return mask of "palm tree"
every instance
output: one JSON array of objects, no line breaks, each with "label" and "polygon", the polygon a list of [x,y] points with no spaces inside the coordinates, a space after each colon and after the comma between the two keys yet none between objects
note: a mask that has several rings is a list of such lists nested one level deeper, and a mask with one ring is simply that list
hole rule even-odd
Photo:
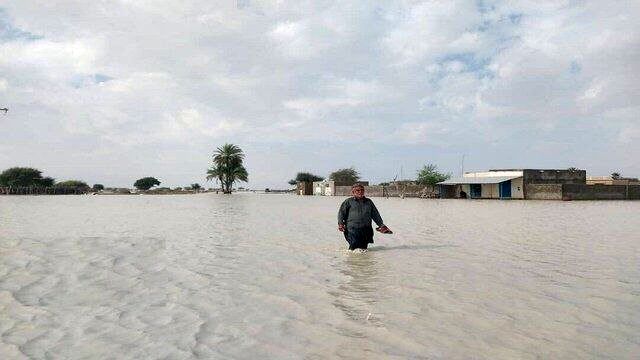
[{"label": "palm tree", "polygon": [[223,172],[215,165],[214,165],[209,169],[207,171],[206,181],[214,180],[222,185],[223,181]]},{"label": "palm tree", "polygon": [[223,192],[227,194],[231,193],[233,183],[239,181],[248,182],[248,173],[246,169],[243,165],[244,153],[237,145],[231,144],[224,144],[223,146],[217,148],[213,155],[213,165],[207,172],[207,180],[216,179],[222,186]]}]

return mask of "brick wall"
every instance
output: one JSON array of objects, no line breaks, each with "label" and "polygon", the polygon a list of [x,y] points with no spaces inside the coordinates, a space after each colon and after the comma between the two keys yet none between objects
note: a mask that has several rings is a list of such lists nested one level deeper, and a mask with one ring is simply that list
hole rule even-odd
[{"label": "brick wall", "polygon": [[525,195],[525,199],[542,200],[562,200],[562,190],[563,192],[562,184],[528,184]]},{"label": "brick wall", "polygon": [[627,199],[627,186],[623,185],[606,185],[566,184],[562,184],[563,200],[623,200]]}]

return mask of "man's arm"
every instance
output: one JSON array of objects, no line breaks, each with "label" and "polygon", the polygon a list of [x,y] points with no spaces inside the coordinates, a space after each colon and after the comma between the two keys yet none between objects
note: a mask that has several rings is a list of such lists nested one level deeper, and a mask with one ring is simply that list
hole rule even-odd
[{"label": "man's arm", "polygon": [[384,225],[383,220],[380,215],[378,210],[373,202],[373,201],[370,202],[371,206],[371,216],[373,221],[380,227]]},{"label": "man's arm", "polygon": [[338,222],[339,230],[342,231],[347,222],[349,205],[349,199],[346,199],[341,205],[338,212]]}]

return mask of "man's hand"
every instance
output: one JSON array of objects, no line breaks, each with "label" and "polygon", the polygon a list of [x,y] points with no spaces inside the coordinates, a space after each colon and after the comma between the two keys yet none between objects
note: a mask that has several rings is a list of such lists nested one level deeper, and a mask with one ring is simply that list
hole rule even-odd
[{"label": "man's hand", "polygon": [[376,230],[384,234],[393,234],[393,232],[385,225],[379,226],[381,227],[376,228]]},{"label": "man's hand", "polygon": [[339,224],[338,227],[338,231],[343,232],[344,232],[345,229],[345,225],[343,224]]}]

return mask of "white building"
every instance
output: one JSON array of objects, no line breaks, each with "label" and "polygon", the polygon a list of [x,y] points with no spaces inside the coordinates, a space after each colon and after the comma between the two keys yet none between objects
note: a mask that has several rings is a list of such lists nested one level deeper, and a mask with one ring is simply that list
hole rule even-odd
[{"label": "white building", "polygon": [[487,198],[485,199],[524,199],[523,178],[523,170],[493,170],[484,172],[472,172],[466,173],[460,178],[452,178],[438,184],[445,186],[450,188],[449,192],[454,191],[449,197]]}]

